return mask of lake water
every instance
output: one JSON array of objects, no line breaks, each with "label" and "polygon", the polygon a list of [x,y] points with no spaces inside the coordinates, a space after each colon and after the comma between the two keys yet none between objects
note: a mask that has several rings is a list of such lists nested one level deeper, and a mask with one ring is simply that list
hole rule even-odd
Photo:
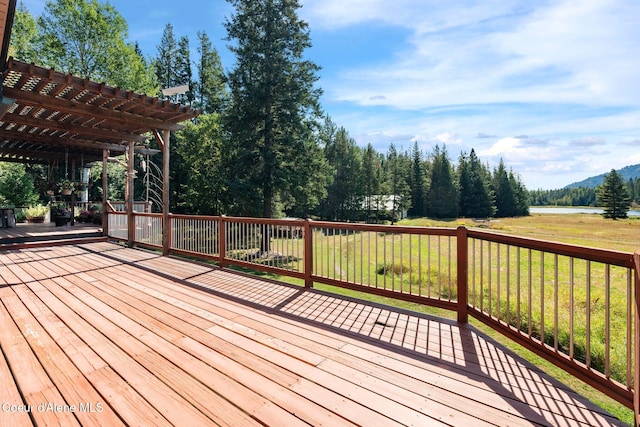
[{"label": "lake water", "polygon": [[[581,207],[530,207],[528,211],[532,214],[580,214],[578,213],[587,214],[602,214],[603,210],[599,208]],[[631,210],[626,213],[630,216],[640,216],[640,211],[635,210]]]}]

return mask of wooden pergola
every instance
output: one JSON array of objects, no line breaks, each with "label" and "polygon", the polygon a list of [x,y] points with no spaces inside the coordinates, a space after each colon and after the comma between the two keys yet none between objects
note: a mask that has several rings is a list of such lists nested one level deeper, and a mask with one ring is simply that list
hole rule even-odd
[{"label": "wooden pergola", "polygon": [[[103,161],[103,210],[106,209],[106,164],[112,154],[127,154],[127,189],[131,189],[125,195],[128,213],[133,214],[133,184],[134,174],[133,161],[135,153],[148,154],[158,152],[149,148],[150,139],[155,138],[162,153],[163,163],[163,206],[164,220],[168,221],[169,207],[169,155],[170,133],[183,128],[179,123],[196,117],[199,112],[191,107],[136,93],[68,74],[26,63],[7,57],[8,48],[16,0],[0,1],[0,73],[2,80],[0,98],[0,161],[47,164],[64,159],[72,163]],[[134,221],[130,218],[129,225],[133,226]]]}]

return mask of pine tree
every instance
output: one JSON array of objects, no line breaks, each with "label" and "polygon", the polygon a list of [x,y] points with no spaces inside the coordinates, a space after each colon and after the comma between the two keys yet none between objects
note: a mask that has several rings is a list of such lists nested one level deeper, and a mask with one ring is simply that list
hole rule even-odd
[{"label": "pine tree", "polygon": [[356,146],[355,141],[348,134],[345,128],[341,127],[334,131],[329,125],[329,134],[324,137],[326,141],[325,150],[325,157],[332,170],[332,183],[328,186],[327,194],[322,211],[324,216],[328,219],[346,221],[357,219],[357,215],[361,210],[363,192],[362,187],[362,159],[361,150]]},{"label": "pine tree", "polygon": [[427,195],[428,203],[427,211],[429,217],[440,218],[456,218],[458,215],[458,191],[455,184],[453,168],[447,152],[446,147],[440,148],[436,146],[432,155],[432,159],[429,177],[429,187]]},{"label": "pine tree", "polygon": [[387,156],[387,187],[389,191],[388,195],[391,199],[392,210],[391,215],[391,222],[392,224],[401,217],[401,213],[410,207],[411,199],[410,195],[411,191],[407,181],[409,174],[409,161],[408,157],[398,152],[393,144],[391,144]]},{"label": "pine tree", "polygon": [[382,164],[382,160],[371,144],[368,144],[363,154],[363,185],[364,207],[367,221],[371,221],[375,218],[376,223],[379,219],[379,210],[375,198],[381,194],[381,184],[384,180]]},{"label": "pine tree", "polygon": [[496,217],[512,217],[517,216],[516,199],[515,193],[510,181],[508,173],[504,162],[501,158],[498,167],[494,169],[493,180],[493,186],[495,194]]},{"label": "pine tree", "polygon": [[177,46],[173,30],[173,26],[170,24],[166,24],[160,43],[157,48],[157,55],[155,59],[156,71],[157,78],[162,88],[168,88],[176,86],[177,80],[176,60]]},{"label": "pine tree", "polygon": [[604,209],[603,217],[616,220],[619,219],[627,218],[627,213],[630,207],[630,198],[623,181],[620,175],[613,168],[610,173],[605,176],[603,184],[597,187],[597,204]]},{"label": "pine tree", "polygon": [[461,153],[458,166],[458,184],[460,197],[459,199],[460,215],[469,218],[485,218],[492,217],[495,213],[493,197],[488,176],[488,172],[476,155],[473,148],[468,156],[465,153]]},{"label": "pine tree", "polygon": [[519,176],[517,175],[510,169],[509,176],[509,182],[513,191],[514,196],[515,200],[515,216],[529,216],[529,206],[530,202],[527,190]]},{"label": "pine tree", "polygon": [[195,92],[196,106],[204,113],[222,113],[226,103],[228,96],[226,89],[223,67],[218,52],[213,46],[209,38],[205,32],[197,32],[199,43],[198,49],[199,59],[197,64],[198,80],[195,85]]},{"label": "pine tree", "polygon": [[411,190],[411,206],[408,211],[408,215],[418,217],[426,215],[425,205],[426,179],[426,171],[422,153],[419,149],[417,141],[416,143],[415,141],[412,153],[412,168],[409,183]]},{"label": "pine tree", "polygon": [[[323,157],[312,132],[320,115],[319,102],[320,90],[314,87],[319,69],[314,63],[303,58],[304,51],[311,46],[308,24],[297,17],[297,10],[301,7],[298,0],[228,0],[236,11],[225,23],[231,50],[236,56],[236,65],[228,75],[232,106],[228,109],[226,124],[237,158],[235,182],[239,205],[244,212],[272,218],[276,201],[286,199],[290,206],[302,204],[309,206],[318,203],[324,188],[316,184],[325,182],[326,178],[320,176],[327,168],[322,166]],[[260,201],[261,211],[256,211],[256,197]],[[244,197],[250,192],[252,197]]]},{"label": "pine tree", "polygon": [[190,55],[189,40],[187,36],[184,36],[179,39],[176,54],[175,67],[176,65],[176,85],[186,85],[190,88],[186,93],[177,95],[175,101],[182,104],[192,105],[194,99],[194,95],[193,86],[194,86]]}]

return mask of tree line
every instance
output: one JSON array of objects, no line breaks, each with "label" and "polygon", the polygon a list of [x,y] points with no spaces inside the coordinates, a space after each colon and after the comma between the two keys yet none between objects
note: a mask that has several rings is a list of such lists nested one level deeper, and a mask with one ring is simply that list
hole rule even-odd
[{"label": "tree line", "polygon": [[[94,0],[48,0],[40,18],[34,19],[22,3],[17,8],[12,37],[11,54],[18,59],[162,98],[161,88],[188,85],[189,91],[169,99],[199,108],[202,113],[182,130],[172,134],[170,159],[171,211],[178,213],[262,216],[314,216],[325,219],[349,221],[378,221],[398,218],[405,210],[411,216],[428,216],[437,218],[518,216],[528,214],[529,194],[518,176],[502,162],[492,170],[480,161],[473,150],[461,153],[455,165],[444,147],[434,146],[430,152],[423,152],[416,142],[410,152],[391,144],[386,153],[377,152],[371,145],[359,147],[346,129],[335,124],[323,111],[319,101],[322,91],[317,85],[319,66],[304,56],[311,43],[308,24],[298,17],[300,2],[296,0],[228,0],[235,10],[224,22],[229,50],[236,56],[233,67],[225,72],[217,49],[204,31],[198,32],[194,56],[188,36],[176,37],[172,24],[166,25],[154,57],[145,59],[136,44],[127,42],[128,26],[112,5]],[[136,199],[157,193],[158,176],[153,174],[161,159],[137,156],[136,167],[141,173],[136,181]],[[109,165],[111,175],[119,176],[118,165]],[[121,189],[110,189],[109,198],[118,197]],[[91,191],[94,198],[102,197],[97,185]]]},{"label": "tree line", "polygon": [[[530,195],[531,205],[536,206],[598,206],[597,199],[597,188],[581,187],[575,188],[566,188],[551,190],[533,190],[529,191]],[[640,177],[637,177],[622,181],[631,202],[636,206],[640,205]]]}]

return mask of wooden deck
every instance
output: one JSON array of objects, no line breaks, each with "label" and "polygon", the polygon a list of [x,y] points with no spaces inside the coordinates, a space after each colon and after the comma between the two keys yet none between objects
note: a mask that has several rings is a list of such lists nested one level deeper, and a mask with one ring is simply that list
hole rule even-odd
[{"label": "wooden deck", "polygon": [[454,322],[301,289],[104,242],[5,251],[0,254],[0,426],[41,425],[175,425],[179,426],[320,425],[338,426],[439,425],[473,426],[504,425],[603,426],[620,424],[615,419],[469,326],[460,327]]},{"label": "wooden deck", "polygon": [[0,228],[0,250],[9,248],[13,246],[31,245],[34,246],[42,242],[60,241],[72,239],[89,238],[102,235],[102,229],[99,225],[76,222],[73,226],[68,225],[57,227],[51,222],[37,224],[19,223],[14,227],[4,228]]}]

